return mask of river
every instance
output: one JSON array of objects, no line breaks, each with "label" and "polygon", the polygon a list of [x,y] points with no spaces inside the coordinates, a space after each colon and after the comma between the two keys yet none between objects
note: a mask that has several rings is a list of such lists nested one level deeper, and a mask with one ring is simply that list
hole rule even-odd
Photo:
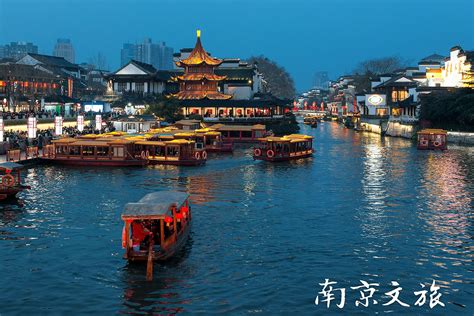
[{"label": "river", "polygon": [[[408,140],[354,132],[332,122],[322,122],[316,130],[302,125],[301,132],[315,135],[315,156],[307,160],[274,164],[252,160],[250,147],[241,146],[231,155],[211,156],[204,167],[92,168],[76,168],[41,165],[24,170],[25,182],[33,188],[21,194],[18,204],[0,206],[0,314],[151,314],[190,313],[213,314],[306,314],[352,312],[366,313],[389,312],[416,314],[431,312],[439,314],[473,314],[473,234],[474,148],[451,146],[447,152],[420,151]],[[190,239],[177,257],[165,264],[156,265],[153,282],[145,282],[145,266],[130,265],[122,259],[120,213],[127,202],[139,200],[146,193],[163,190],[185,191],[191,194],[194,221]],[[366,307],[354,305],[361,293],[352,287],[361,285],[360,280],[379,284],[373,297],[379,302]],[[391,281],[397,281],[402,288],[399,299],[410,306],[382,305],[390,300],[384,293],[392,290]],[[334,281],[334,299],[328,309],[320,292],[325,278]],[[428,307],[430,284],[433,279],[439,287],[440,300],[445,306]],[[423,306],[413,306],[417,298],[413,292],[422,290],[420,283],[426,284],[428,300]],[[345,304],[342,310],[337,307],[341,296],[337,288],[345,288]]]}]

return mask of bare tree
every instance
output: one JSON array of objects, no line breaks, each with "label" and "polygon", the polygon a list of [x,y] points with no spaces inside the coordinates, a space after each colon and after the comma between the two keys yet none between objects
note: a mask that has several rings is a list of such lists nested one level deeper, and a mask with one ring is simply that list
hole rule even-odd
[{"label": "bare tree", "polygon": [[406,67],[407,63],[406,61],[397,56],[391,56],[375,59],[371,59],[363,61],[359,63],[354,71],[354,84],[356,87],[356,93],[366,93],[370,91],[370,80],[375,77],[382,74],[391,73],[402,68]]},{"label": "bare tree", "polygon": [[293,80],[288,72],[284,68],[280,66],[275,62],[271,60],[266,57],[261,55],[262,56],[256,56],[250,57],[247,61],[251,64],[256,63],[259,71],[263,74],[264,80],[266,81],[268,90],[275,96],[281,98],[290,99],[294,98],[296,92]]}]

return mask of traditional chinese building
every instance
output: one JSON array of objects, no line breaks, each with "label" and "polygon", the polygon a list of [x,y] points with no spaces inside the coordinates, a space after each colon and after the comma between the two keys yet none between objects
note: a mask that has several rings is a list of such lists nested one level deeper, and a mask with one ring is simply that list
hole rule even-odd
[{"label": "traditional chinese building", "polygon": [[[176,63],[177,66],[184,69],[184,74],[174,78],[179,84],[179,92],[170,96],[179,100],[182,107],[182,111],[185,116],[193,114],[202,116],[205,118],[246,117],[263,117],[268,116],[281,115],[288,111],[291,106],[288,100],[281,100],[267,94],[255,93],[247,99],[239,99],[233,94],[228,94],[224,93],[219,89],[223,82],[227,80],[227,75],[220,75],[216,74],[217,68],[222,64],[223,60],[212,57],[206,52],[202,45],[200,35],[199,29],[197,32],[197,40],[194,49],[183,59],[179,59]],[[251,79],[249,84],[252,84]]]},{"label": "traditional chinese building", "polygon": [[197,39],[195,47],[188,57],[177,62],[177,66],[184,69],[184,74],[173,78],[178,81],[180,90],[178,93],[171,95],[179,100],[200,100],[204,99],[215,100],[227,100],[233,97],[229,95],[219,92],[218,83],[225,79],[226,76],[215,75],[215,68],[221,64],[222,60],[211,57],[204,49],[201,43],[200,32],[198,29],[197,34]]}]

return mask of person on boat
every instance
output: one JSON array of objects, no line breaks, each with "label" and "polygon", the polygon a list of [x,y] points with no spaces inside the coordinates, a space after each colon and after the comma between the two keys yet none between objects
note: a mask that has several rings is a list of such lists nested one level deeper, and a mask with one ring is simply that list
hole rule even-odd
[{"label": "person on boat", "polygon": [[146,247],[146,240],[150,234],[150,230],[145,227],[145,223],[141,221],[133,221],[132,224],[132,246],[135,251],[140,249],[140,246],[143,245]]}]

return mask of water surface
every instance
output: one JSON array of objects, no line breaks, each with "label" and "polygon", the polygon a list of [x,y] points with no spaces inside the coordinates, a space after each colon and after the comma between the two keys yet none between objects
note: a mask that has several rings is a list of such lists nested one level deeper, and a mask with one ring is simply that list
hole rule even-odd
[{"label": "water surface", "polygon": [[[474,148],[451,146],[447,152],[417,151],[410,141],[354,132],[331,122],[324,122],[315,129],[302,126],[302,132],[314,135],[316,153],[312,159],[274,164],[251,160],[251,148],[242,146],[232,155],[212,156],[205,167],[95,168],[70,168],[55,166],[38,166],[25,170],[25,180],[33,189],[20,195],[19,204],[0,206],[0,299],[0,314],[113,314],[225,313],[234,314],[314,314],[324,312],[338,313],[339,292],[330,309],[313,303],[325,277],[339,283],[335,287],[346,287],[345,312],[371,313],[375,311],[405,313],[473,314],[473,208]],[[145,282],[145,267],[127,264],[122,258],[120,213],[125,203],[138,200],[147,192],[173,190],[189,192],[192,197],[194,220],[190,241],[176,259],[155,267],[154,282]],[[443,308],[386,306],[380,306],[389,300],[381,294],[392,289],[389,281],[396,280],[403,288],[400,299],[412,306],[417,299],[412,293],[421,289],[420,283],[429,284],[434,278],[441,287]],[[354,306],[359,293],[349,287],[360,285],[359,280],[379,283],[378,304],[367,309]]]}]

